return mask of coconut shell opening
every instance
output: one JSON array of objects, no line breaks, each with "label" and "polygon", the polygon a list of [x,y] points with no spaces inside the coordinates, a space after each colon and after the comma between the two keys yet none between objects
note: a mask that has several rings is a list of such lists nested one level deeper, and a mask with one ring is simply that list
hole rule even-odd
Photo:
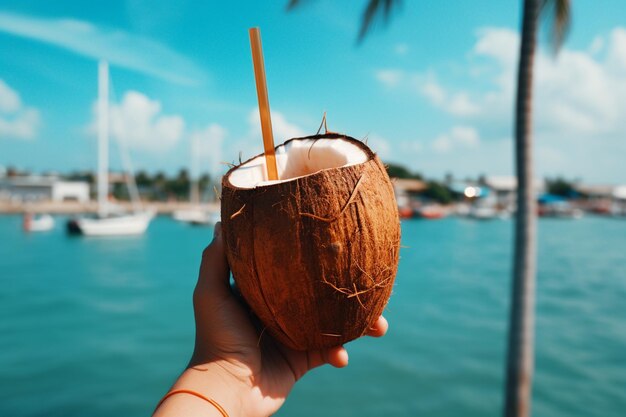
[{"label": "coconut shell opening", "polygon": [[290,140],[276,149],[280,180],[268,182],[265,175],[265,159],[262,154],[230,170],[222,180],[222,222],[227,255],[235,281],[243,297],[271,335],[285,345],[297,350],[318,349],[340,345],[363,335],[383,311],[391,294],[398,263],[400,228],[397,207],[391,183],[382,163],[365,144],[347,136],[328,134]]},{"label": "coconut shell opening", "polygon": [[325,137],[321,138],[306,138],[291,140],[275,148],[279,181],[268,181],[266,165],[266,159],[263,154],[256,157],[234,169],[227,178],[230,184],[239,188],[252,188],[290,180],[315,173],[325,169],[344,167],[362,163],[368,160],[370,156],[363,149],[352,142],[341,138]]}]

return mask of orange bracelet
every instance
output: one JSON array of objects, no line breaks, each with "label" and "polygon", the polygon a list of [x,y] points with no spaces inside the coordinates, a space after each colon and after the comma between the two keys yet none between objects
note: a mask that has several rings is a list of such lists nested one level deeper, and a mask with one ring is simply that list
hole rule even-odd
[{"label": "orange bracelet", "polygon": [[208,402],[212,405],[221,413],[223,417],[229,417],[227,413],[221,405],[220,405],[214,400],[204,396],[203,395],[193,391],[184,389],[178,389],[180,390],[175,390],[168,393],[160,400],[155,409],[155,412],[161,406],[163,402],[171,396],[182,393],[189,394],[195,396],[204,400]]}]

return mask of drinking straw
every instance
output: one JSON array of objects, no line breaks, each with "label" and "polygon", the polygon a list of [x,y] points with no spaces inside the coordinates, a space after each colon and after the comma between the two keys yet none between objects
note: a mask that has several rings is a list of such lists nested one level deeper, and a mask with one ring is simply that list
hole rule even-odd
[{"label": "drinking straw", "polygon": [[274,147],[273,137],[266,80],[260,33],[259,28],[250,28],[249,32],[257,91],[260,118],[264,147],[268,180],[278,180],[277,168]]}]

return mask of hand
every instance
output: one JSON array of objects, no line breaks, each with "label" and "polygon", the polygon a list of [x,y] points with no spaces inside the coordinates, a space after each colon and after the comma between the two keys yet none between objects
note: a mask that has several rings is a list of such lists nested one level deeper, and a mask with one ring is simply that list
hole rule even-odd
[{"label": "hand", "polygon": [[[348,366],[348,355],[343,345],[323,350],[297,351],[285,347],[255,325],[248,311],[231,291],[229,280],[230,275],[221,233],[221,223],[215,226],[214,240],[203,252],[199,278],[193,296],[196,325],[196,339],[194,352],[188,368],[183,375],[188,374],[187,379],[195,384],[208,379],[217,379],[220,383],[211,385],[222,391],[227,387],[230,393],[223,400],[232,405],[222,404],[232,417],[234,413],[247,416],[268,416],[276,412],[284,402],[295,383],[309,370],[327,363],[338,368]],[[384,336],[388,327],[387,321],[381,316],[367,334],[376,337]],[[217,400],[215,391],[206,394]],[[181,383],[179,387],[189,388]]]}]

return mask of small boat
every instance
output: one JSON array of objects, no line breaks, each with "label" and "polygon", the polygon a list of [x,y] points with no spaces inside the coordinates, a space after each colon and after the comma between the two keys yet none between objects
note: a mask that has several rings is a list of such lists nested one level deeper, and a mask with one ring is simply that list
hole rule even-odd
[{"label": "small boat", "polygon": [[561,218],[579,219],[583,217],[584,213],[581,209],[575,208],[568,205],[562,205],[554,204],[549,206],[540,206],[538,209],[538,214],[540,217]]},{"label": "small boat", "polygon": [[211,227],[221,220],[221,216],[219,212],[209,211],[205,211],[202,218],[195,219],[190,222],[192,225],[199,226],[207,226]]},{"label": "small boat", "polygon": [[400,206],[402,207],[398,207],[398,212],[400,219],[409,219],[413,217],[414,216],[414,212],[412,208],[405,206]]},{"label": "small boat", "polygon": [[435,205],[426,205],[415,209],[414,212],[416,218],[428,219],[431,220],[444,218],[446,215],[446,213],[442,207]]},{"label": "small boat", "polygon": [[172,218],[177,221],[185,223],[201,222],[206,220],[207,214],[207,209],[199,208],[191,208],[187,209],[183,209],[177,210],[172,213]]},{"label": "small boat", "polygon": [[23,230],[27,232],[37,232],[48,231],[54,228],[55,223],[53,217],[47,214],[36,216],[30,213],[25,213],[23,217]]},{"label": "small boat", "polygon": [[478,220],[489,220],[494,219],[499,217],[499,214],[495,207],[493,207],[486,205],[473,205],[470,209],[467,215],[470,218]]},{"label": "small boat", "polygon": [[544,194],[538,198],[538,215],[541,217],[563,218],[578,219],[583,217],[583,211],[580,209],[572,205],[570,201],[560,196],[549,194]]}]

